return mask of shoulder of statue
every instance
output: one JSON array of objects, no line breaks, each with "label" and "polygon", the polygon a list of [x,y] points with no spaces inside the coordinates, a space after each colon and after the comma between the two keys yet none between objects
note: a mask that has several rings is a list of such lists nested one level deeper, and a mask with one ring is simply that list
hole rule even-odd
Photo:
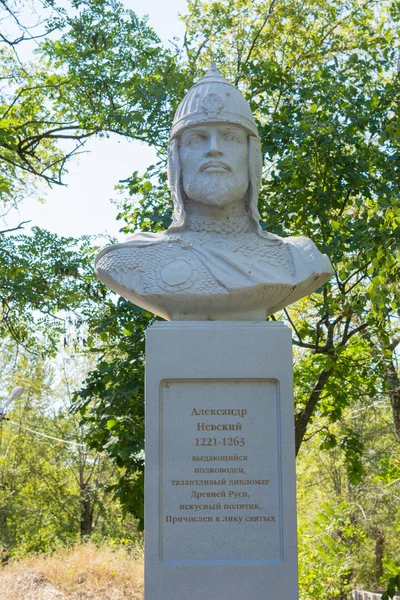
[{"label": "shoulder of statue", "polygon": [[312,266],[313,270],[319,273],[328,273],[333,274],[333,268],[328,256],[320,252],[315,244],[311,239],[304,236],[291,236],[283,239],[291,248],[292,254],[302,255],[304,258],[299,260],[305,260]]},{"label": "shoulder of statue", "polygon": [[311,239],[304,236],[290,236],[282,239],[284,242],[301,250],[302,250],[308,254],[320,254],[315,244]]},{"label": "shoulder of statue", "polygon": [[171,243],[179,241],[179,237],[168,234],[165,232],[160,233],[142,232],[137,232],[128,237],[126,241],[108,246],[101,250],[96,257],[95,262],[95,266],[103,258],[108,255],[109,257],[124,254],[135,253],[136,250],[165,243]]},{"label": "shoulder of statue", "polygon": [[123,244],[126,245],[142,245],[148,243],[158,243],[164,241],[168,241],[169,236],[167,231],[157,232],[158,233],[151,232],[137,231],[133,234],[128,236]]}]

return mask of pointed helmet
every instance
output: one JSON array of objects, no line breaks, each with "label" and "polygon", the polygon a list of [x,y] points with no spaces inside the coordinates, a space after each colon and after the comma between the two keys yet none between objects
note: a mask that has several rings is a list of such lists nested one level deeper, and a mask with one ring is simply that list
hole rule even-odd
[{"label": "pointed helmet", "polygon": [[252,112],[249,105],[238,89],[227,81],[217,69],[213,61],[209,70],[206,75],[190,89],[177,109],[169,139],[177,137],[183,130],[190,126],[202,123],[226,123],[238,125],[247,130],[249,134],[258,138],[259,136]]},{"label": "pointed helmet", "polygon": [[248,163],[250,184],[246,202],[246,209],[257,233],[266,238],[276,240],[276,236],[262,231],[259,221],[260,217],[257,206],[258,197],[261,184],[262,172],[262,157],[260,140],[255,121],[249,105],[239,90],[224,78],[212,62],[207,74],[189,90],[177,110],[175,116],[170,135],[168,169],[169,184],[172,192],[174,204],[173,221],[168,231],[172,233],[185,229],[186,215],[181,179],[181,172],[178,151],[179,137],[186,128],[199,124],[216,123],[224,123],[237,125],[245,129],[248,133],[249,151]]}]

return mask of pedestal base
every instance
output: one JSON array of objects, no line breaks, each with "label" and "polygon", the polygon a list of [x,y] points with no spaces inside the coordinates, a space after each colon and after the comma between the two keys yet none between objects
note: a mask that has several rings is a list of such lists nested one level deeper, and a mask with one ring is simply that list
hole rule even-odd
[{"label": "pedestal base", "polygon": [[146,478],[145,501],[145,600],[297,600],[297,564],[291,331],[281,323],[238,322],[158,322],[148,330],[146,346]]}]

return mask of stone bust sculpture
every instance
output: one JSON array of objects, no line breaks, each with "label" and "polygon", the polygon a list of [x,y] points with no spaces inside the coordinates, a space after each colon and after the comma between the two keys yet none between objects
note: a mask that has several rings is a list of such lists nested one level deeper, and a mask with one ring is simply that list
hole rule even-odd
[{"label": "stone bust sculpture", "polygon": [[333,270],[328,257],[320,253],[310,239],[302,237],[281,238],[261,229],[257,205],[262,173],[261,143],[250,107],[237,88],[229,83],[212,64],[206,76],[191,88],[177,110],[170,135],[168,175],[174,202],[173,221],[167,231],[157,234],[138,232],[128,238],[126,242],[107,247],[98,254],[95,265],[97,275],[107,286],[135,304],[168,320],[264,320],[267,316],[316,290],[332,276]]}]

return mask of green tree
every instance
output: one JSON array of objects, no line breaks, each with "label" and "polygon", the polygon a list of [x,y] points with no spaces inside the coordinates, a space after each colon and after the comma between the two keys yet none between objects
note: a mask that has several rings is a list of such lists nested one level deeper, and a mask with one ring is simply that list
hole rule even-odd
[{"label": "green tree", "polygon": [[82,366],[79,359],[66,353],[52,362],[19,350],[15,343],[9,342],[3,349],[1,360],[2,371],[1,382],[3,390],[12,387],[16,382],[25,386],[25,393],[10,409],[6,420],[0,424],[0,545],[4,554],[21,555],[27,552],[46,551],[90,537],[94,539],[115,541],[136,539],[136,524],[132,518],[124,519],[110,488],[118,477],[118,473],[105,453],[89,450],[84,441],[85,432],[70,411],[70,387],[76,386],[82,374]]},{"label": "green tree", "polygon": [[[347,441],[322,451],[316,436],[308,441],[298,459],[298,490],[301,599],[347,599],[351,589],[385,590],[387,580],[399,573],[400,565],[396,548],[399,528],[399,456],[398,445],[394,439],[389,404],[383,396],[367,397],[360,401],[356,399],[343,412],[341,420],[333,426],[337,437]],[[357,472],[351,465],[348,458],[349,451],[357,453]],[[352,432],[354,443],[350,444],[349,431]],[[324,418],[315,417],[322,422]]]},{"label": "green tree", "polygon": [[55,352],[59,346],[60,336],[65,330],[66,321],[73,319],[77,327],[82,324],[86,314],[95,312],[95,306],[104,301],[106,291],[94,278],[92,265],[94,252],[90,239],[75,240],[71,238],[61,238],[54,234],[38,228],[33,228],[31,235],[0,235],[0,339],[10,336],[18,343],[33,352]]},{"label": "green tree", "polygon": [[[2,35],[0,70],[0,200],[14,202],[42,179],[50,185],[62,184],[67,163],[82,147],[89,136],[115,134],[156,144],[161,132],[168,130],[171,97],[177,92],[176,61],[174,55],[163,48],[155,32],[131,11],[124,9],[122,3],[106,0],[74,1],[69,11],[57,3],[43,0],[43,10],[48,9],[43,33],[37,35],[45,38],[36,51],[37,57],[34,63],[22,63],[14,48],[29,37],[29,29],[21,23],[16,6],[7,1],[2,3],[4,22],[10,14],[22,34],[13,41]],[[157,118],[157,128],[152,127]]]},{"label": "green tree", "polygon": [[115,305],[111,300],[107,303],[103,317],[97,324],[96,332],[101,342],[96,368],[90,372],[85,382],[85,387],[76,394],[75,407],[80,413],[82,421],[87,429],[86,441],[91,447],[101,451],[105,449],[115,465],[119,468],[120,476],[114,487],[115,492],[126,512],[133,513],[139,520],[139,527],[143,528],[144,518],[144,374],[145,331],[154,319],[122,298]]}]

